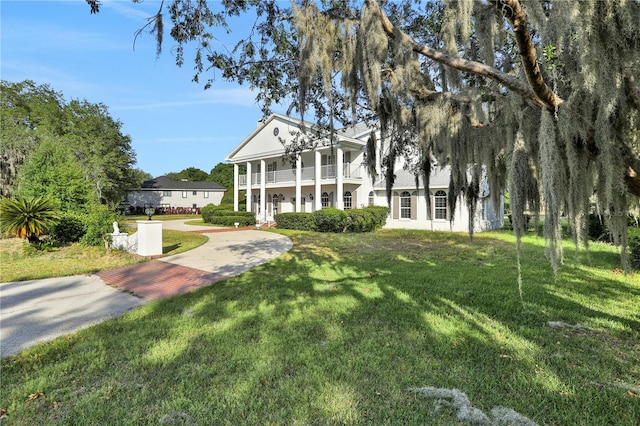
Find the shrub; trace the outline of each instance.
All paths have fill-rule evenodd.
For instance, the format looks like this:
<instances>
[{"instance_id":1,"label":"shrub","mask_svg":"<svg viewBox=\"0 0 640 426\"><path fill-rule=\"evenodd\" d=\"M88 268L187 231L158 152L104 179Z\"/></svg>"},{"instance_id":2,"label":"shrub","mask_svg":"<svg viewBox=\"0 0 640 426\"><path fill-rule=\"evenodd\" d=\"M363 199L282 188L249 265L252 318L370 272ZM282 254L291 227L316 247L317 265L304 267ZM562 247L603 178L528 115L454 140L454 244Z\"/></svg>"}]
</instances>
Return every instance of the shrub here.
<instances>
[{"instance_id":1,"label":"shrub","mask_svg":"<svg viewBox=\"0 0 640 426\"><path fill-rule=\"evenodd\" d=\"M113 221L117 222L120 217L117 212L113 211L104 205L94 205L89 207L87 214L83 219L86 231L85 235L80 240L81 243L91 246L99 246L104 244L104 236L113 232Z\"/></svg>"},{"instance_id":2,"label":"shrub","mask_svg":"<svg viewBox=\"0 0 640 426\"><path fill-rule=\"evenodd\" d=\"M347 225L347 214L345 211L334 208L328 208L313 212L314 223L316 231L321 232L332 232L337 233L344 232Z\"/></svg>"},{"instance_id":3,"label":"shrub","mask_svg":"<svg viewBox=\"0 0 640 426\"><path fill-rule=\"evenodd\" d=\"M255 224L255 217L252 213L251 217L243 216L214 216L211 223L214 224L224 226L235 226L235 223L237 223L241 226L251 226ZM235 213L241 213L240 211Z\"/></svg>"},{"instance_id":4,"label":"shrub","mask_svg":"<svg viewBox=\"0 0 640 426\"><path fill-rule=\"evenodd\" d=\"M51 228L59 219L59 213L52 199L40 197L22 197L14 200L7 198L0 199L0 228L2 233L13 235L20 238L26 238L31 243L36 243L42 235L46 235Z\"/></svg>"},{"instance_id":5,"label":"shrub","mask_svg":"<svg viewBox=\"0 0 640 426\"><path fill-rule=\"evenodd\" d=\"M62 215L58 223L52 227L50 234L51 239L63 244L78 242L86 234L86 228L81 217L73 213L67 212Z\"/></svg>"},{"instance_id":6,"label":"shrub","mask_svg":"<svg viewBox=\"0 0 640 426\"><path fill-rule=\"evenodd\" d=\"M211 223L212 218L215 211L219 207L212 204L209 204L201 208L201 214L202 218L205 223Z\"/></svg>"},{"instance_id":7,"label":"shrub","mask_svg":"<svg viewBox=\"0 0 640 426\"><path fill-rule=\"evenodd\" d=\"M203 207L201 212L204 222L224 226L234 226L236 222L241 226L249 226L255 224L255 213L251 212L236 212L230 209L228 205L223 205L215 206L210 204L204 207Z\"/></svg>"},{"instance_id":8,"label":"shrub","mask_svg":"<svg viewBox=\"0 0 640 426\"><path fill-rule=\"evenodd\" d=\"M629 258L631 266L635 269L640 269L640 228L634 228L636 227L628 229Z\"/></svg>"},{"instance_id":9,"label":"shrub","mask_svg":"<svg viewBox=\"0 0 640 426\"><path fill-rule=\"evenodd\" d=\"M283 229L313 231L315 230L315 226L313 213L307 213L298 212L294 213L284 213L276 214L274 218L277 224L278 228Z\"/></svg>"},{"instance_id":10,"label":"shrub","mask_svg":"<svg viewBox=\"0 0 640 426\"><path fill-rule=\"evenodd\" d=\"M363 210L370 212L373 216L375 224L374 225L374 230L382 228L386 223L388 217L389 211L388 207L378 206L369 206Z\"/></svg>"}]
</instances>

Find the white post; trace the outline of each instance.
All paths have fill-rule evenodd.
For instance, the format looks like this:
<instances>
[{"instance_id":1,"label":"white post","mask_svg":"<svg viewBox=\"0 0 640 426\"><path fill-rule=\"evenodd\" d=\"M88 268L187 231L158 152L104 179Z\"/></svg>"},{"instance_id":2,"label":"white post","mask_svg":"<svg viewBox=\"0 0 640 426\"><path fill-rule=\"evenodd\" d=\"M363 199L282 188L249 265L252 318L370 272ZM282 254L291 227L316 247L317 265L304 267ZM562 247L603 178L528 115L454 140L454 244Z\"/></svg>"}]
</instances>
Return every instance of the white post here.
<instances>
[{"instance_id":1,"label":"white post","mask_svg":"<svg viewBox=\"0 0 640 426\"><path fill-rule=\"evenodd\" d=\"M302 197L301 186L302 163L300 154L298 154L296 160L295 193L295 199L296 197L295 206L295 212L301 212L301 201Z\"/></svg>"},{"instance_id":2,"label":"white post","mask_svg":"<svg viewBox=\"0 0 640 426\"><path fill-rule=\"evenodd\" d=\"M313 210L316 211L322 209L321 201L321 197L322 193L321 189L322 169L322 155L320 151L315 151L315 189L314 200L313 204L314 206Z\"/></svg>"},{"instance_id":3,"label":"white post","mask_svg":"<svg viewBox=\"0 0 640 426\"><path fill-rule=\"evenodd\" d=\"M235 162L233 166L234 168L234 181L233 179L234 185L234 210L236 213L239 209L239 165Z\"/></svg>"},{"instance_id":4,"label":"white post","mask_svg":"<svg viewBox=\"0 0 640 426\"><path fill-rule=\"evenodd\" d=\"M266 207L266 162L263 158L260 162L260 209L261 221L266 221L267 216Z\"/></svg>"},{"instance_id":5,"label":"white post","mask_svg":"<svg viewBox=\"0 0 640 426\"><path fill-rule=\"evenodd\" d=\"M343 188L344 154L342 147L337 143L336 176L336 208L340 210L344 210L343 196L344 190Z\"/></svg>"},{"instance_id":6,"label":"white post","mask_svg":"<svg viewBox=\"0 0 640 426\"><path fill-rule=\"evenodd\" d=\"M251 162L248 161L246 164L247 177L246 182L246 189L247 193L246 198L246 211L250 213L253 209L252 190L252 171Z\"/></svg>"},{"instance_id":7,"label":"white post","mask_svg":"<svg viewBox=\"0 0 640 426\"><path fill-rule=\"evenodd\" d=\"M151 256L162 255L162 221L149 220L145 221L137 221L138 249L137 254L141 256Z\"/></svg>"}]
</instances>

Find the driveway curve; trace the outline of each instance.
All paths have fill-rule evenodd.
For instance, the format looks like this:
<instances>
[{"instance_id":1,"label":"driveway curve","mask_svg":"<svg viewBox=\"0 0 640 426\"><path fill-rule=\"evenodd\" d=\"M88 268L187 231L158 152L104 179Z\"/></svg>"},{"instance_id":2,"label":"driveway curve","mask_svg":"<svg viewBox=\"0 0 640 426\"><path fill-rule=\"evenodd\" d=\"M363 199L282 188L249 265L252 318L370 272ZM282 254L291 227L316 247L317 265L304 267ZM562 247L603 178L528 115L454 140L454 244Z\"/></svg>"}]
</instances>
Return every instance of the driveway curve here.
<instances>
[{"instance_id":1,"label":"driveway curve","mask_svg":"<svg viewBox=\"0 0 640 426\"><path fill-rule=\"evenodd\" d=\"M292 246L291 240L279 234L252 229L233 229L186 225L184 220L163 221L163 229L199 232L208 236L208 241L201 246L187 252L117 269L102 271L90 276L83 275L0 284L0 356L5 357L19 352L33 345L98 323L120 315L151 300L177 295L241 273L273 259L289 250Z\"/></svg>"}]
</instances>

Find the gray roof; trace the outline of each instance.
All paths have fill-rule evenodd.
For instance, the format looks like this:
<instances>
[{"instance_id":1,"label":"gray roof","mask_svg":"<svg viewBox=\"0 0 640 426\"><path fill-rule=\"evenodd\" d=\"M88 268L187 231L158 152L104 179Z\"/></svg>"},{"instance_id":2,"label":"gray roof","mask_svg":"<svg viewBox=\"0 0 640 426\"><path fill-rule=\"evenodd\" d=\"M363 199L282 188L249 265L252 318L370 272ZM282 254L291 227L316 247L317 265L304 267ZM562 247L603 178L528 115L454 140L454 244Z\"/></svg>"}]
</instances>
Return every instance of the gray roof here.
<instances>
[{"instance_id":1,"label":"gray roof","mask_svg":"<svg viewBox=\"0 0 640 426\"><path fill-rule=\"evenodd\" d=\"M448 188L450 179L450 166L445 166L444 168L436 167L431 171L429 188ZM411 171L401 169L395 171L396 178L394 182L394 189L416 189L415 176ZM374 189L386 189L386 179L382 176L374 185ZM419 178L419 186L421 189L424 185L421 175Z\"/></svg>"},{"instance_id":2,"label":"gray roof","mask_svg":"<svg viewBox=\"0 0 640 426\"><path fill-rule=\"evenodd\" d=\"M205 190L222 192L227 190L215 182L209 181L174 181L165 176L160 176L151 180L145 181L142 186L143 190L147 189L160 190Z\"/></svg>"}]
</instances>

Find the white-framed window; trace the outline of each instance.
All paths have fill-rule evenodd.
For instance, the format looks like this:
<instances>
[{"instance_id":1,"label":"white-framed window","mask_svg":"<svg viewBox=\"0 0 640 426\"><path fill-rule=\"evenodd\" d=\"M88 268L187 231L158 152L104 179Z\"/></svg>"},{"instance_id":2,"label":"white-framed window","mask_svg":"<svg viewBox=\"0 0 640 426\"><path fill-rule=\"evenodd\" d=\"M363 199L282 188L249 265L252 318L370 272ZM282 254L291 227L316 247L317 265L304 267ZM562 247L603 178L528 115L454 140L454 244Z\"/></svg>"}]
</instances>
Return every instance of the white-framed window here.
<instances>
[{"instance_id":1,"label":"white-framed window","mask_svg":"<svg viewBox=\"0 0 640 426\"><path fill-rule=\"evenodd\" d=\"M447 219L447 196L446 192L442 190L437 190L434 195L434 219L445 220Z\"/></svg>"},{"instance_id":2,"label":"white-framed window","mask_svg":"<svg viewBox=\"0 0 640 426\"><path fill-rule=\"evenodd\" d=\"M277 162L274 162L267 164L267 181L268 183L272 183L276 182L276 180Z\"/></svg>"},{"instance_id":3,"label":"white-framed window","mask_svg":"<svg viewBox=\"0 0 640 426\"><path fill-rule=\"evenodd\" d=\"M163 196L166 197L170 197L172 194L171 190L164 190L163 192Z\"/></svg>"},{"instance_id":4,"label":"white-framed window","mask_svg":"<svg viewBox=\"0 0 640 426\"><path fill-rule=\"evenodd\" d=\"M329 199L329 195L327 192L323 192L321 198L321 204L322 208L327 208L330 206Z\"/></svg>"},{"instance_id":5,"label":"white-framed window","mask_svg":"<svg viewBox=\"0 0 640 426\"><path fill-rule=\"evenodd\" d=\"M279 206L278 207L279 202L279 198L277 194L274 194L272 200L272 214L274 215L278 214Z\"/></svg>"},{"instance_id":6,"label":"white-framed window","mask_svg":"<svg viewBox=\"0 0 640 426\"><path fill-rule=\"evenodd\" d=\"M182 198L187 198L188 196L188 191L182 191Z\"/></svg>"},{"instance_id":7,"label":"white-framed window","mask_svg":"<svg viewBox=\"0 0 640 426\"><path fill-rule=\"evenodd\" d=\"M349 191L344 192L343 201L344 208L345 210L352 209L352 193Z\"/></svg>"},{"instance_id":8,"label":"white-framed window","mask_svg":"<svg viewBox=\"0 0 640 426\"><path fill-rule=\"evenodd\" d=\"M411 219L411 194L407 191L403 191L400 195L400 219Z\"/></svg>"},{"instance_id":9,"label":"white-framed window","mask_svg":"<svg viewBox=\"0 0 640 426\"><path fill-rule=\"evenodd\" d=\"M372 191L370 191L368 197L368 205L370 206L374 206L374 192Z\"/></svg>"},{"instance_id":10,"label":"white-framed window","mask_svg":"<svg viewBox=\"0 0 640 426\"><path fill-rule=\"evenodd\" d=\"M209 198L209 191L203 191L203 198Z\"/></svg>"}]
</instances>

